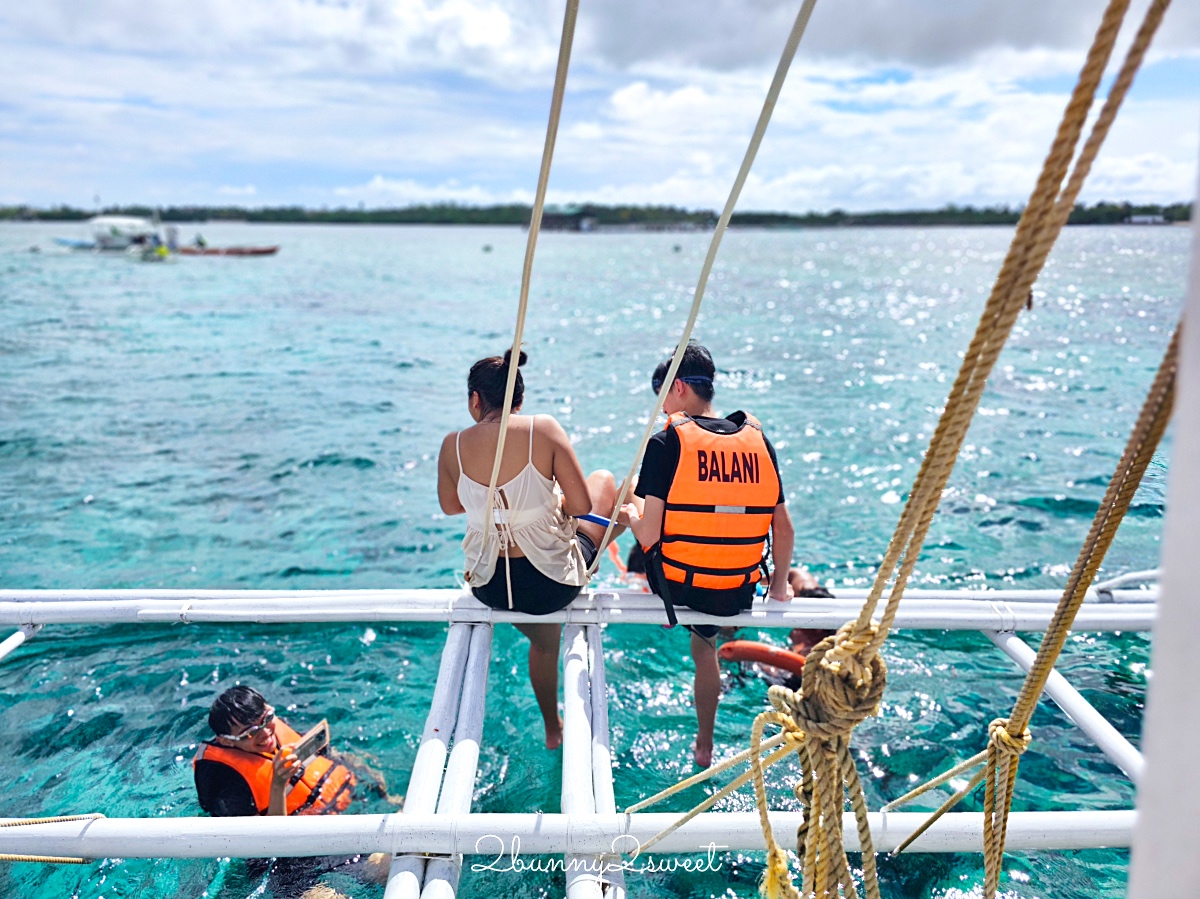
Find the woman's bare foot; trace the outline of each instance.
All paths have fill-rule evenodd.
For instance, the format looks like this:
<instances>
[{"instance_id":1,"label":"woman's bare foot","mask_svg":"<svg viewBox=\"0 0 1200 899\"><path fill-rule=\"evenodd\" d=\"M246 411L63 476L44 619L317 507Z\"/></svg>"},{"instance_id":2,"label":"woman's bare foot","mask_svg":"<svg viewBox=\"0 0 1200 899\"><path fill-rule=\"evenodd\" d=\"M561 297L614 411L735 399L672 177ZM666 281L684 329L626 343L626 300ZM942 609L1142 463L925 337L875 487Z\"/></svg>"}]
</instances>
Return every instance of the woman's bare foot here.
<instances>
[{"instance_id":1,"label":"woman's bare foot","mask_svg":"<svg viewBox=\"0 0 1200 899\"><path fill-rule=\"evenodd\" d=\"M694 760L697 766L704 768L710 767L712 763L713 747L711 743L702 747L698 740L694 747Z\"/></svg>"},{"instance_id":2,"label":"woman's bare foot","mask_svg":"<svg viewBox=\"0 0 1200 899\"><path fill-rule=\"evenodd\" d=\"M553 729L547 726L545 736L545 745L548 750L555 750L561 747L563 740L563 723L560 715L557 720L557 727Z\"/></svg>"}]
</instances>

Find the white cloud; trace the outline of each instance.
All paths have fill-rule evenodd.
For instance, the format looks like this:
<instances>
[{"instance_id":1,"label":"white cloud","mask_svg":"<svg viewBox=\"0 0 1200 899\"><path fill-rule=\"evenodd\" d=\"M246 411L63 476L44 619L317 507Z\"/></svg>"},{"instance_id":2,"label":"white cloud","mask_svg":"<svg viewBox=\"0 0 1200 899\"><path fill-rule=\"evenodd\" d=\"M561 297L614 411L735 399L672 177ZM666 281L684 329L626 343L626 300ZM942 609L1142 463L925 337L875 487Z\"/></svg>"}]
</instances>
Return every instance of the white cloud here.
<instances>
[{"instance_id":1,"label":"white cloud","mask_svg":"<svg viewBox=\"0 0 1200 899\"><path fill-rule=\"evenodd\" d=\"M800 51L807 58L854 60L870 64L893 63L925 67L961 63L993 49L1083 49L1089 44L1104 6L1094 0L1057 0L1049 5L1031 0L953 0L854 0L818 3ZM651 61L717 69L773 64L799 7L799 0L691 0L687 3L655 3L644 0L609 0L605 3L584 5L581 14L590 51L616 65L632 66ZM1180 3L1166 16L1160 47L1176 51L1200 49L1200 11L1195 4ZM1138 22L1148 0L1138 0L1127 17Z\"/></svg>"},{"instance_id":2,"label":"white cloud","mask_svg":"<svg viewBox=\"0 0 1200 899\"><path fill-rule=\"evenodd\" d=\"M260 203L504 202L530 196L536 178L562 11L561 0L202 0L168 5L129 0L47 0L0 11L0 195L30 202L87 204L94 192L120 202L213 202L239 196ZM1030 1L935 3L931 0L857 0L819 5L742 199L741 209L868 208L1024 201L1045 153L1101 8L1091 0L1061 0L1051 15ZM779 0L698 0L686 5L613 0L584 5L551 186L552 198L719 208L739 163L796 3ZM1186 84L1142 96L1135 86L1084 197L1168 201L1191 195L1196 164L1200 89ZM1155 59L1200 60L1200 14L1195 3L1168 15Z\"/></svg>"},{"instance_id":3,"label":"white cloud","mask_svg":"<svg viewBox=\"0 0 1200 899\"><path fill-rule=\"evenodd\" d=\"M493 192L477 185L465 185L452 181L431 185L423 184L411 179L393 179L380 175L376 175L364 184L334 188L333 193L342 202L356 203L361 202L369 206L378 207L444 203L455 203L463 205L488 205L506 203L531 203L533 191L515 190L504 193Z\"/></svg>"}]
</instances>

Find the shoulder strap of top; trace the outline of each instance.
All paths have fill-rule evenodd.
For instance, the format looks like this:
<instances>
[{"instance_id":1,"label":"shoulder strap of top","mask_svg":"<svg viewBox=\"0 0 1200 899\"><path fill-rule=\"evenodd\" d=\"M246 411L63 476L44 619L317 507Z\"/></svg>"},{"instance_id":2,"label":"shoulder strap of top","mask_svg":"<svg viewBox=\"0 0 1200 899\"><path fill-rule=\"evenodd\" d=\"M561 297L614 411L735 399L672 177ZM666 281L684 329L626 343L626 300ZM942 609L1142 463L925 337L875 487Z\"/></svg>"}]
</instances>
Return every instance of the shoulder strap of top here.
<instances>
[{"instance_id":1,"label":"shoulder strap of top","mask_svg":"<svg viewBox=\"0 0 1200 899\"><path fill-rule=\"evenodd\" d=\"M534 433L536 422L536 415L531 416L528 457L528 464L532 464Z\"/></svg>"},{"instance_id":2,"label":"shoulder strap of top","mask_svg":"<svg viewBox=\"0 0 1200 899\"><path fill-rule=\"evenodd\" d=\"M690 416L683 412L671 413L667 420L664 430L668 430L679 426L686 422L691 420Z\"/></svg>"},{"instance_id":3,"label":"shoulder strap of top","mask_svg":"<svg viewBox=\"0 0 1200 899\"><path fill-rule=\"evenodd\" d=\"M456 440L455 444L456 448L456 457L458 462L460 479L463 472L461 458L460 445L461 431L456 433Z\"/></svg>"}]
</instances>

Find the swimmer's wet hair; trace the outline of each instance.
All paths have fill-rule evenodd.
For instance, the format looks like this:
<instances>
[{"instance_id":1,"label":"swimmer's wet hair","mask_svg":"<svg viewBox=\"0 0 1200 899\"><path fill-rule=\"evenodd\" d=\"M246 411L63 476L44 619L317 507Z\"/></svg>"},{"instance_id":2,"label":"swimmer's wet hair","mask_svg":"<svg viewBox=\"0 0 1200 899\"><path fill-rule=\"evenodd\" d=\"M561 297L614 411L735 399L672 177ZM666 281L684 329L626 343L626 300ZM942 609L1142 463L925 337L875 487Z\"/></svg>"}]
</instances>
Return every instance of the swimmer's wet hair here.
<instances>
[{"instance_id":1,"label":"swimmer's wet hair","mask_svg":"<svg viewBox=\"0 0 1200 899\"><path fill-rule=\"evenodd\" d=\"M238 685L228 689L218 697L210 709L208 723L214 734L222 735L231 733L236 726L254 725L262 719L267 703L261 693L249 686Z\"/></svg>"},{"instance_id":2,"label":"swimmer's wet hair","mask_svg":"<svg viewBox=\"0 0 1200 899\"><path fill-rule=\"evenodd\" d=\"M501 356L488 357L478 361L471 367L468 378L468 397L473 393L478 393L483 404L483 414L502 409L512 350L508 350ZM515 410L522 405L524 389L523 377L518 369L511 409ZM518 368L527 362L527 354L522 350L519 355Z\"/></svg>"},{"instance_id":3,"label":"swimmer's wet hair","mask_svg":"<svg viewBox=\"0 0 1200 899\"><path fill-rule=\"evenodd\" d=\"M676 375L676 380L681 380L691 388L699 398L707 402L711 401L715 394L713 383L715 375L715 365L709 351L705 347L690 341L685 349L681 363ZM672 360L668 358L657 366L652 378L652 384L661 385Z\"/></svg>"}]
</instances>

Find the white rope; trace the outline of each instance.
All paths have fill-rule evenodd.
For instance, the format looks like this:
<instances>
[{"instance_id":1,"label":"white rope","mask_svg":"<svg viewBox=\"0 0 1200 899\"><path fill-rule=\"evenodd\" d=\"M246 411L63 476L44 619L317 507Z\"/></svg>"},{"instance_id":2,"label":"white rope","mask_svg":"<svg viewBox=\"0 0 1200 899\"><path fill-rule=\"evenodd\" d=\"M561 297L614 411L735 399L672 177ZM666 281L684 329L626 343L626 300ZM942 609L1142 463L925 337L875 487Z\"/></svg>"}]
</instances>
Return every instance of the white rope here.
<instances>
[{"instance_id":1,"label":"white rope","mask_svg":"<svg viewBox=\"0 0 1200 899\"><path fill-rule=\"evenodd\" d=\"M535 199L532 211L523 268L516 325L510 360L495 457L489 483L485 516L485 526L491 526L494 500L502 461L515 386L527 309L534 255L542 218L546 192L557 134L570 58L579 0L567 0L551 106Z\"/></svg>"},{"instance_id":2,"label":"white rope","mask_svg":"<svg viewBox=\"0 0 1200 899\"><path fill-rule=\"evenodd\" d=\"M616 513L627 498L629 487L638 469L680 365L699 312L713 264L733 211L756 156L787 74L817 0L804 0L792 28L780 59L742 163L713 235L698 281L694 297L686 323L629 472L620 489L613 515L597 550L596 556L588 570L589 579L595 573L611 536L616 518Z\"/></svg>"}]
</instances>

